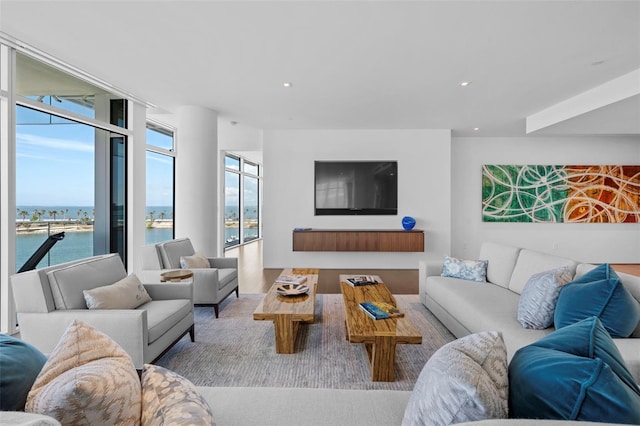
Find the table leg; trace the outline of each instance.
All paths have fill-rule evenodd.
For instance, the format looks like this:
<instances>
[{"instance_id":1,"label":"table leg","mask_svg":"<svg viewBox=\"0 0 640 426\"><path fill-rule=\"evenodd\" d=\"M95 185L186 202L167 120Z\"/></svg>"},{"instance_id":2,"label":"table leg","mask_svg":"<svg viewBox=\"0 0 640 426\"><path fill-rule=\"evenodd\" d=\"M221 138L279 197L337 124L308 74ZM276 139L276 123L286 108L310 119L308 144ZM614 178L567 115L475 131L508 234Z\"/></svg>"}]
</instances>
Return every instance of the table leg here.
<instances>
[{"instance_id":1,"label":"table leg","mask_svg":"<svg viewBox=\"0 0 640 426\"><path fill-rule=\"evenodd\" d=\"M273 320L274 324L276 347L276 353L281 354L289 354L294 353L294 347L298 326L298 322L293 322L293 315L289 314L277 314Z\"/></svg>"},{"instance_id":2,"label":"table leg","mask_svg":"<svg viewBox=\"0 0 640 426\"><path fill-rule=\"evenodd\" d=\"M396 344L394 336L375 336L375 342L368 349L370 357L372 373L372 381L394 381L394 376L395 354Z\"/></svg>"}]
</instances>

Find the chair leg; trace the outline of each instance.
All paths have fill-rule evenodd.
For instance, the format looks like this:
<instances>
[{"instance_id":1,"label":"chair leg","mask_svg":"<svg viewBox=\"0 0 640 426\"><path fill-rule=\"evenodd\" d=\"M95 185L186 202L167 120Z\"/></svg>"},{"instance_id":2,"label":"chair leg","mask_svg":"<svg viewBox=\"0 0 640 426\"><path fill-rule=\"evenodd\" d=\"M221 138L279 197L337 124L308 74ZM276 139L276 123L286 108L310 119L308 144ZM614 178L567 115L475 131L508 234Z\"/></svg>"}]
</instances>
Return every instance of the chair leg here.
<instances>
[{"instance_id":1,"label":"chair leg","mask_svg":"<svg viewBox=\"0 0 640 426\"><path fill-rule=\"evenodd\" d=\"M239 299L239 287L236 287L235 291L237 299L238 297Z\"/></svg>"},{"instance_id":2,"label":"chair leg","mask_svg":"<svg viewBox=\"0 0 640 426\"><path fill-rule=\"evenodd\" d=\"M219 316L219 304L215 304L213 305L214 307L215 317L218 318Z\"/></svg>"},{"instance_id":3,"label":"chair leg","mask_svg":"<svg viewBox=\"0 0 640 426\"><path fill-rule=\"evenodd\" d=\"M189 334L190 336L191 342L195 342L195 325L192 325L189 330Z\"/></svg>"}]
</instances>

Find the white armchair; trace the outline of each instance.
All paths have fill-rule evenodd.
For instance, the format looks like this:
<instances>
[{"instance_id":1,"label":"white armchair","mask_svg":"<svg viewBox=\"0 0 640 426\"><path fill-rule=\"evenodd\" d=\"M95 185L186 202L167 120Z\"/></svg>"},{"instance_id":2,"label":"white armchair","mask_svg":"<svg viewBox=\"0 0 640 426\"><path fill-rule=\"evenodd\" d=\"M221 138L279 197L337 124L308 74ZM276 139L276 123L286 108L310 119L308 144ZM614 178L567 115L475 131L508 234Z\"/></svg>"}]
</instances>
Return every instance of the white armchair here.
<instances>
[{"instance_id":1,"label":"white armchair","mask_svg":"<svg viewBox=\"0 0 640 426\"><path fill-rule=\"evenodd\" d=\"M238 263L237 258L208 258L209 268L189 268L193 273L193 296L194 306L203 305L208 306L213 305L216 318L219 314L219 304L228 296L235 291L237 297L239 296L238 281ZM144 247L143 266L142 277L147 281L161 281L160 273L181 268L181 256L192 256L196 253L189 238L181 238L167 241Z\"/></svg>"},{"instance_id":2,"label":"white armchair","mask_svg":"<svg viewBox=\"0 0 640 426\"><path fill-rule=\"evenodd\" d=\"M170 347L188 333L194 342L194 317L192 297L192 283L160 284L143 284L152 300L134 309L87 309L83 291L114 284L128 275L118 254L106 254L87 258L16 274L10 277L22 339L32 344L43 352L48 353L53 349L71 322L77 319L89 324L111 337L129 353L137 369L142 369L145 363L150 363L162 356Z\"/></svg>"}]
</instances>

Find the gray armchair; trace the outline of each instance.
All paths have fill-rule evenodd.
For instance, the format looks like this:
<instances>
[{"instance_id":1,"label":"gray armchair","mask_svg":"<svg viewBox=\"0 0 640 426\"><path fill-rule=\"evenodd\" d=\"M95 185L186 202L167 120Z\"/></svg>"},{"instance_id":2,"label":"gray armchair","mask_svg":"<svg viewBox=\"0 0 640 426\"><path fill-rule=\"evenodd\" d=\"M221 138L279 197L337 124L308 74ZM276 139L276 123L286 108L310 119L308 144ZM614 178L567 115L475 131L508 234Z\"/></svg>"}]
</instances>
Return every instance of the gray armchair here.
<instances>
[{"instance_id":1,"label":"gray armchair","mask_svg":"<svg viewBox=\"0 0 640 426\"><path fill-rule=\"evenodd\" d=\"M208 258L210 268L189 268L193 273L194 304L208 306L213 305L216 319L219 315L219 304L228 296L235 291L237 297L239 296L238 281L238 263L237 258ZM157 281L161 280L160 273L181 268L181 256L192 256L196 253L189 238L170 240L153 245L145 246L144 251L142 275L145 281Z\"/></svg>"},{"instance_id":2,"label":"gray armchair","mask_svg":"<svg viewBox=\"0 0 640 426\"><path fill-rule=\"evenodd\" d=\"M118 254L106 254L16 274L10 278L16 307L21 338L47 354L51 352L70 323L76 319L91 325L109 336L127 351L137 369L142 369L144 364L153 362L188 332L194 342L194 318L192 296L192 283L172 283L142 284L152 300L132 309L87 309L83 291L113 284L127 277L127 273Z\"/></svg>"}]
</instances>

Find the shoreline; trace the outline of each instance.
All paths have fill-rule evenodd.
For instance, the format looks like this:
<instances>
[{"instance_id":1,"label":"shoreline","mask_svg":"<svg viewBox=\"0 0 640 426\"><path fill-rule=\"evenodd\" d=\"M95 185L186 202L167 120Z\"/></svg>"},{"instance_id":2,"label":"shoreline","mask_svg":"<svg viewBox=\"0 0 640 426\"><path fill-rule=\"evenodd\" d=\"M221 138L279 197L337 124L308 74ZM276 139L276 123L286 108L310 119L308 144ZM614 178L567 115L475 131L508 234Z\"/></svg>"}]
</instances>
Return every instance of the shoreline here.
<instances>
[{"instance_id":1,"label":"shoreline","mask_svg":"<svg viewBox=\"0 0 640 426\"><path fill-rule=\"evenodd\" d=\"M74 222L38 222L18 221L16 224L16 235L46 234L53 234L61 232L93 232L94 228L94 224L82 224ZM173 220L167 220L155 219L151 224L147 219L146 229L166 229L173 228ZM239 228L238 220L231 222L225 222L225 229L232 228ZM245 227L248 229L258 228L256 223L252 223Z\"/></svg>"}]
</instances>

